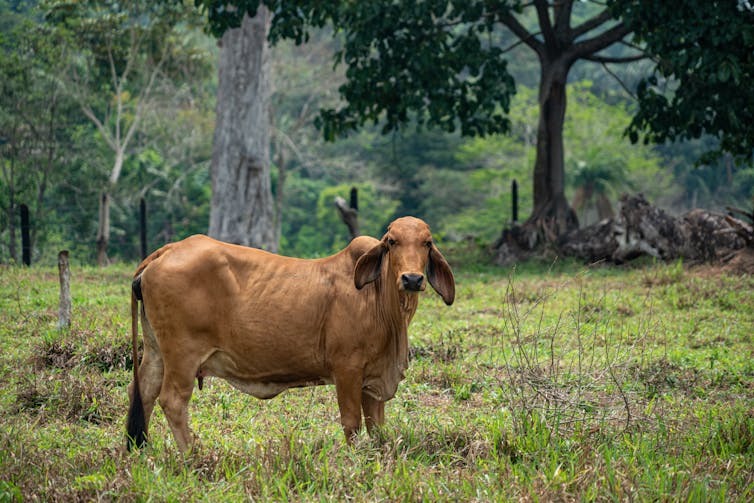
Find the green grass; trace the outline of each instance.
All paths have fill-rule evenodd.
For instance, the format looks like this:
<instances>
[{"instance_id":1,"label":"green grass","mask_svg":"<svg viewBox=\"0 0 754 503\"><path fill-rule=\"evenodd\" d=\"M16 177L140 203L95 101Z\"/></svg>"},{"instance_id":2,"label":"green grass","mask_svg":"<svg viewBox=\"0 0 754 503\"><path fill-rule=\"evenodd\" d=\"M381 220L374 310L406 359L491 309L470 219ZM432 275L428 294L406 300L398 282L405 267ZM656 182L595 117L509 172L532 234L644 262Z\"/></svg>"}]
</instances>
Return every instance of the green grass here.
<instances>
[{"instance_id":1,"label":"green grass","mask_svg":"<svg viewBox=\"0 0 754 503\"><path fill-rule=\"evenodd\" d=\"M209 379L191 400L191 422L201 447L185 458L178 454L161 410L156 408L148 447L134 454L123 451L127 385L131 379L129 292L131 267L74 268L72 285L74 306L72 328L63 334L56 331L58 291L56 270L0 268L0 500L83 500L234 501L245 500L455 500L472 501L537 500L754 500L754 278L726 276L711 268L685 269L681 264L659 265L646 262L629 268L585 267L567 262L528 264L514 270L457 262L457 302L448 309L434 293L424 294L410 331L412 365L395 398L386 405L387 425L375 439L363 433L352 448L345 447L332 386L292 390L270 401L261 401L237 392L221 380Z\"/></svg>"}]
</instances>

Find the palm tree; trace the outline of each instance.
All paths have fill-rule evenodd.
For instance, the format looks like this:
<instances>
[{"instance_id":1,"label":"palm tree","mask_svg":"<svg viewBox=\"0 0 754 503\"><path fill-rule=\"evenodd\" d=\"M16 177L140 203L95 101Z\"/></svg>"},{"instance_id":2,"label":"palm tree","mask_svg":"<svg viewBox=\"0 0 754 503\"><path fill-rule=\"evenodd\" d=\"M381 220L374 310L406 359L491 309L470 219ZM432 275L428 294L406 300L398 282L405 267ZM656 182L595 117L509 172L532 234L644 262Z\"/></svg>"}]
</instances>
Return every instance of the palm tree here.
<instances>
[{"instance_id":1,"label":"palm tree","mask_svg":"<svg viewBox=\"0 0 754 503\"><path fill-rule=\"evenodd\" d=\"M582 224L589 224L589 216L595 214L598 221L616 216L609 198L616 197L619 191L629 186L627 165L625 160L608 154L598 147L594 147L584 152L580 159L574 159L569 169L571 186L575 189L571 206L577 213Z\"/></svg>"}]
</instances>

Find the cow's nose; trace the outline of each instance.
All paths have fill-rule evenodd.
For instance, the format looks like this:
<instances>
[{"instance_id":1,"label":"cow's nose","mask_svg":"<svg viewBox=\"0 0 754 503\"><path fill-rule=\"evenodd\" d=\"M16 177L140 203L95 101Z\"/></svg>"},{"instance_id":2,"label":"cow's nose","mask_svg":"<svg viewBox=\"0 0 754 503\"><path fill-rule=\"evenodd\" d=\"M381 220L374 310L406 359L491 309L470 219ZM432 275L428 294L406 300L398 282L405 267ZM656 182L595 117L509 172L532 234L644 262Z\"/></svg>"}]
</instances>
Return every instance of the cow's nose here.
<instances>
[{"instance_id":1,"label":"cow's nose","mask_svg":"<svg viewBox=\"0 0 754 503\"><path fill-rule=\"evenodd\" d=\"M401 278L404 289L410 291L420 291L422 288L422 284L424 279L423 275L419 274L402 274Z\"/></svg>"}]
</instances>

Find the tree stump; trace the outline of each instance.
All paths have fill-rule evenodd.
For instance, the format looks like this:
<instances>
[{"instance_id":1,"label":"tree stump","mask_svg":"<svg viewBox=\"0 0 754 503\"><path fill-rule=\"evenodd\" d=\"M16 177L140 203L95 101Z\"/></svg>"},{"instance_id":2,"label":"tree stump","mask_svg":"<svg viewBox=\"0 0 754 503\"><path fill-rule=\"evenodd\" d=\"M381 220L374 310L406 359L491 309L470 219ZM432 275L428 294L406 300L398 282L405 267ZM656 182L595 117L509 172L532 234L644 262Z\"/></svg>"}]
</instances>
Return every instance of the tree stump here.
<instances>
[{"instance_id":1,"label":"tree stump","mask_svg":"<svg viewBox=\"0 0 754 503\"><path fill-rule=\"evenodd\" d=\"M351 240L360 235L358 219L358 209L349 205L344 198L339 196L335 198L335 205L343 222L347 227L349 232L349 236ZM356 202L353 191L351 195L352 202Z\"/></svg>"}]
</instances>

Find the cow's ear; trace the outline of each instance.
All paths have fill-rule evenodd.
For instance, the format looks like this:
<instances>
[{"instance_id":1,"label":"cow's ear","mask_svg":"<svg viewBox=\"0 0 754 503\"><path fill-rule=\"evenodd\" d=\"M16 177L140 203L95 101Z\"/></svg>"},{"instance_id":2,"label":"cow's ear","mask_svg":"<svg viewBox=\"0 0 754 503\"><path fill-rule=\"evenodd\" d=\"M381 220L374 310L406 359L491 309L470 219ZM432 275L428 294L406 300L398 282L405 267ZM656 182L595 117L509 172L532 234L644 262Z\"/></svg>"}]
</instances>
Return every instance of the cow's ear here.
<instances>
[{"instance_id":1,"label":"cow's ear","mask_svg":"<svg viewBox=\"0 0 754 503\"><path fill-rule=\"evenodd\" d=\"M455 292L455 283L452 271L448 263L435 245L432 244L429 255L429 260L427 268L427 273L428 279L433 288L440 294L446 304L450 305L454 302Z\"/></svg>"},{"instance_id":2,"label":"cow's ear","mask_svg":"<svg viewBox=\"0 0 754 503\"><path fill-rule=\"evenodd\" d=\"M379 277L381 271L382 261L384 256L388 249L384 240L365 253L359 258L356 264L354 274L354 282L357 289L362 289L365 285L374 281Z\"/></svg>"}]
</instances>

